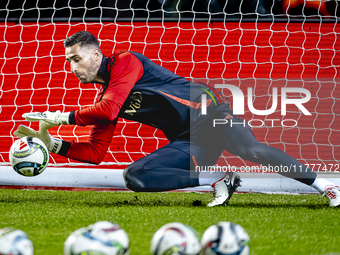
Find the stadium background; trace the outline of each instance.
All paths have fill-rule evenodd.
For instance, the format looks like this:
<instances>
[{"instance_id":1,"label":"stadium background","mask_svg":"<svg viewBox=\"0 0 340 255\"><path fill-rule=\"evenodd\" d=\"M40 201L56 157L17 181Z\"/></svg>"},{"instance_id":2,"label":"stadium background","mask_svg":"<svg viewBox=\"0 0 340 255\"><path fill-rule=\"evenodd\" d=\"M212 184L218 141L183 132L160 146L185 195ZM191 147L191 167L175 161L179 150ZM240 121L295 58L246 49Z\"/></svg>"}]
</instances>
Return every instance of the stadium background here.
<instances>
[{"instance_id":1,"label":"stadium background","mask_svg":"<svg viewBox=\"0 0 340 255\"><path fill-rule=\"evenodd\" d=\"M339 108L340 93L336 88L339 81L339 27L337 23L337 7L330 17L323 17L316 9L298 6L288 16L282 8L282 2L277 1L268 6L268 1L257 2L257 6L248 5L246 0L240 8L226 8L231 1L221 9L211 7L208 2L200 1L188 11L186 6L174 5L167 10L164 2L159 6L152 7L157 1L150 1L142 7L140 2L132 1L129 6L120 6L118 1L113 8L102 5L87 6L72 2L55 1L53 6L39 6L41 2L25 1L9 2L1 7L0 39L1 129L0 161L2 166L8 166L8 151L15 138L12 134L20 124L30 125L20 117L25 112L51 110L68 111L91 105L99 87L93 84L82 85L70 71L64 56L63 39L80 30L86 30L92 33L99 39L103 53L107 55L114 51L129 50L143 53L153 61L186 78L223 79L227 82L238 84L245 94L248 86L254 87L254 108L263 109L271 105L271 88L284 86L303 87L311 91L312 99L304 106L312 112L312 117L302 115L295 107L288 107L289 118L298 120L298 128L266 127L254 128L256 138L260 141L283 150L304 163L338 164L339 144ZM60 167L83 167L113 169L123 169L128 164L154 151L167 143L162 132L138 123L120 120L109 152L100 166L85 165L51 154L50 166ZM50 134L66 140L86 141L89 128L68 126L51 129ZM225 153L220 162L238 166L250 164ZM268 119L283 119L278 108ZM245 119L255 118L248 110ZM37 129L37 123L32 123L31 127ZM195 10L196 5L204 9Z\"/></svg>"}]
</instances>

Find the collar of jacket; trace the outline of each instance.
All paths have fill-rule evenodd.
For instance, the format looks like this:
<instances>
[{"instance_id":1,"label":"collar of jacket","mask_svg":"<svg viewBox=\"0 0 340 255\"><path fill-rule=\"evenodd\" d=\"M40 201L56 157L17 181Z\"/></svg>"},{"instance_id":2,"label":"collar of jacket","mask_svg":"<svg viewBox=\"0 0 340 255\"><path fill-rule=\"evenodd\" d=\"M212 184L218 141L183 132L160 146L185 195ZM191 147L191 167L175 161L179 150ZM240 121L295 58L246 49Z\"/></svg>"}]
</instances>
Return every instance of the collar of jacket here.
<instances>
[{"instance_id":1,"label":"collar of jacket","mask_svg":"<svg viewBox=\"0 0 340 255\"><path fill-rule=\"evenodd\" d=\"M110 80L110 71L108 65L108 61L109 63L107 56L106 58L104 54L103 55L102 61L100 67L98 71L98 75L103 78L104 82L105 83L95 82L96 83L101 84L105 90Z\"/></svg>"}]
</instances>

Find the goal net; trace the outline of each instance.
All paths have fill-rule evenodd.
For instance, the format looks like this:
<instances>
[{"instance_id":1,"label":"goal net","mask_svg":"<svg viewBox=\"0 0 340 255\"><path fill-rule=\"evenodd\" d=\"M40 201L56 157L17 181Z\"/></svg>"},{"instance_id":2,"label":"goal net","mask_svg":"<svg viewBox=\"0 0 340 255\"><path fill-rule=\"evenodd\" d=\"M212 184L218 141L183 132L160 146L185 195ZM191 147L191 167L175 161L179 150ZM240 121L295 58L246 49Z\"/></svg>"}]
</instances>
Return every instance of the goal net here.
<instances>
[{"instance_id":1,"label":"goal net","mask_svg":"<svg viewBox=\"0 0 340 255\"><path fill-rule=\"evenodd\" d=\"M339 167L340 141L340 92L339 88L340 46L338 18L338 6L336 1L278 1L269 3L265 1L227 1L223 3L216 1L131 1L111 3L100 1L91 7L86 0L80 7L71 1L21 1L5 0L0 5L0 68L1 126L0 165L8 165L9 148L15 139L13 133L21 123L37 129L39 124L26 122L21 116L27 112L60 110L64 112L80 109L93 104L100 85L92 84L82 85L71 72L64 56L63 40L77 31L86 30L94 34L99 40L103 53L107 56L116 51L127 50L142 53L156 63L188 79L220 79L223 83L238 86L245 94L245 118L252 121L254 134L259 141L282 150L304 163ZM100 167L122 168L168 143L162 131L135 122L119 119L116 134ZM310 91L311 99L304 105L312 115L304 115L295 105L287 105L287 115L281 115L280 96L282 87L299 87ZM50 134L64 140L87 141L90 128L64 125L50 129ZM273 98L272 94L273 88L278 88L279 102L275 112L267 116L259 116L252 113L247 106L248 87L252 88L252 101L254 108L262 110L271 108ZM51 153L50 166L86 165ZM251 164L227 153L222 153L220 162L238 166ZM230 97L230 91L223 89L224 94Z\"/></svg>"}]
</instances>

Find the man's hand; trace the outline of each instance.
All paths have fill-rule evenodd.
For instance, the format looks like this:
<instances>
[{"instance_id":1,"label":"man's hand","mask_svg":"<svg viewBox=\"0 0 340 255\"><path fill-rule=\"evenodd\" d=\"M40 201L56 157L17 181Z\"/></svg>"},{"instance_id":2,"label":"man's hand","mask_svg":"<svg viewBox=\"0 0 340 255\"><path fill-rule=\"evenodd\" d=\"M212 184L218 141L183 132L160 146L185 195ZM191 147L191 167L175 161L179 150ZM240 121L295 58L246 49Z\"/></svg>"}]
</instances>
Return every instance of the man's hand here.
<instances>
[{"instance_id":1,"label":"man's hand","mask_svg":"<svg viewBox=\"0 0 340 255\"><path fill-rule=\"evenodd\" d=\"M62 140L53 137L48 133L48 129L51 128L51 124L41 120L39 123L39 131L35 131L35 130L29 127L22 125L21 124L18 128L13 134L19 138L27 136L31 137L35 137L39 139L44 142L49 151L54 153L58 153L62 145Z\"/></svg>"},{"instance_id":2,"label":"man's hand","mask_svg":"<svg viewBox=\"0 0 340 255\"><path fill-rule=\"evenodd\" d=\"M59 111L52 112L48 111L42 112L44 113L38 112L26 113L22 115L22 117L31 122L34 121L38 121L42 120L50 124L50 126L49 128L63 124L69 124L69 112L65 113L62 113Z\"/></svg>"}]
</instances>

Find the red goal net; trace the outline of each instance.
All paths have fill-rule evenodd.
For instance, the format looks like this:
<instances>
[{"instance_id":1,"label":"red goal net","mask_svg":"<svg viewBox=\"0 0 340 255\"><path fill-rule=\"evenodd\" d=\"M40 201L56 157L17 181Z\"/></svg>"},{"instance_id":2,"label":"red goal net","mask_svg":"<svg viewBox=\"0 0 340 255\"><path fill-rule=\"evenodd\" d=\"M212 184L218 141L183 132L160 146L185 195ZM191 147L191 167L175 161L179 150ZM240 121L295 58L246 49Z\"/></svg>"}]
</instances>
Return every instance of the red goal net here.
<instances>
[{"instance_id":1,"label":"red goal net","mask_svg":"<svg viewBox=\"0 0 340 255\"><path fill-rule=\"evenodd\" d=\"M249 21L216 21L206 20L176 21L152 20L123 22L118 20L94 22L79 21L57 22L33 22L25 21L13 22L6 20L0 24L0 43L1 129L0 164L4 165L8 164L8 151L15 138L13 133L21 123L37 129L39 124L26 122L21 116L27 112L53 110L71 111L93 104L99 85L92 84L82 85L70 71L64 55L63 40L77 31L86 30L94 34L99 40L103 53L107 56L115 51L126 50L142 53L156 63L188 79L220 79L240 87L247 96L246 87L253 86L255 96L253 102L258 109L263 109L271 105L271 92L273 87L293 86L305 88L311 92L311 100L305 105L313 117L305 116L296 108L287 108L290 118L298 121L298 126L285 128L281 125L254 127L254 133L259 141L283 150L304 163L339 164L340 144L340 90L336 87L339 83L340 51L340 27L337 22L309 22L307 18L294 22L289 19L284 21L263 21L256 19ZM102 165L114 168L122 168L168 143L161 131L135 122L120 120L115 135ZM88 139L89 127L63 126L50 129L50 134L65 140L83 141ZM61 166L79 165L80 163L51 153L50 165ZM221 160L228 163L247 164L236 157L228 154L223 154ZM278 125L284 119L278 110L267 119L278 119ZM254 119L254 115L246 108L245 119Z\"/></svg>"}]
</instances>

